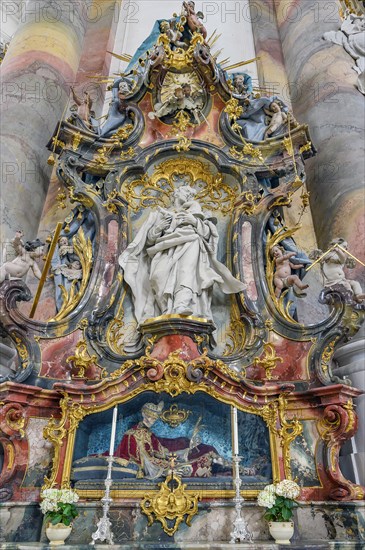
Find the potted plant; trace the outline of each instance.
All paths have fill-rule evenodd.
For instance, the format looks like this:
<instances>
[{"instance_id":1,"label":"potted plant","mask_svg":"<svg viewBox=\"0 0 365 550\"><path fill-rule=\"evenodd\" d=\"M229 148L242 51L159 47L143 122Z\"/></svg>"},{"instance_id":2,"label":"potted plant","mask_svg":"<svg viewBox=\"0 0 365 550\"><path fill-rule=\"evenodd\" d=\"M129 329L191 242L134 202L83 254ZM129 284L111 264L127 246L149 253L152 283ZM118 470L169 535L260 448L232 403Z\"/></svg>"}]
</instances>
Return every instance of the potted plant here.
<instances>
[{"instance_id":1,"label":"potted plant","mask_svg":"<svg viewBox=\"0 0 365 550\"><path fill-rule=\"evenodd\" d=\"M72 521L79 515L75 503L78 503L79 498L76 492L70 489L45 489L41 495L42 501L40 506L47 522L46 533L51 546L55 546L62 545L71 532L72 528Z\"/></svg>"},{"instance_id":2,"label":"potted plant","mask_svg":"<svg viewBox=\"0 0 365 550\"><path fill-rule=\"evenodd\" d=\"M294 531L294 525L292 521L293 512L293 508L295 504L295 499L300 495L300 488L294 481L285 479L278 483L267 485L258 495L257 501L259 506L267 508L264 514L264 518L268 521L270 533L275 540L277 544L290 544L290 539L293 535Z\"/></svg>"}]
</instances>

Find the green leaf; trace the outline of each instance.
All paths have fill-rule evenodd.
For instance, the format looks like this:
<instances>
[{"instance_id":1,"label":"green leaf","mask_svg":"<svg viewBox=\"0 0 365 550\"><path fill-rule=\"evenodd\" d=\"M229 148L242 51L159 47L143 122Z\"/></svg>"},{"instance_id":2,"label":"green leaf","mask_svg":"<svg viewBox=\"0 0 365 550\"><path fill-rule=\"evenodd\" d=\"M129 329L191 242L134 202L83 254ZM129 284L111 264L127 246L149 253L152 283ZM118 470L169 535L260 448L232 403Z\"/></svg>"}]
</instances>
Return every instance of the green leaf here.
<instances>
[{"instance_id":1,"label":"green leaf","mask_svg":"<svg viewBox=\"0 0 365 550\"><path fill-rule=\"evenodd\" d=\"M290 520L292 516L292 510L285 507L283 507L282 511L282 515L285 521Z\"/></svg>"},{"instance_id":2,"label":"green leaf","mask_svg":"<svg viewBox=\"0 0 365 550\"><path fill-rule=\"evenodd\" d=\"M55 514L51 520L51 522L54 526L55 525L62 522L62 518L63 519L61 514L56 514L56 516Z\"/></svg>"},{"instance_id":3,"label":"green leaf","mask_svg":"<svg viewBox=\"0 0 365 550\"><path fill-rule=\"evenodd\" d=\"M63 514L68 515L72 514L71 513L71 505L69 504L65 504L63 508Z\"/></svg>"},{"instance_id":4,"label":"green leaf","mask_svg":"<svg viewBox=\"0 0 365 550\"><path fill-rule=\"evenodd\" d=\"M64 525L69 526L71 522L71 520L69 518L65 518L63 521Z\"/></svg>"}]
</instances>

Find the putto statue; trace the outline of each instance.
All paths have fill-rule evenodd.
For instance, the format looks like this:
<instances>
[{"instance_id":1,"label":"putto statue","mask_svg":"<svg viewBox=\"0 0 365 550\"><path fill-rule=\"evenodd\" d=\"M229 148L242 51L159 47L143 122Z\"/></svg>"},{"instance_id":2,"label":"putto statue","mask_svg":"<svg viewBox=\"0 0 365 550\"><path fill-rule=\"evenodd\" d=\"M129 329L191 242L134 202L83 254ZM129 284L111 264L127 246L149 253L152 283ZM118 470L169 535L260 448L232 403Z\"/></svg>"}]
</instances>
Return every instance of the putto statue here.
<instances>
[{"instance_id":1,"label":"putto statue","mask_svg":"<svg viewBox=\"0 0 365 550\"><path fill-rule=\"evenodd\" d=\"M13 240L12 241L12 245L17 255L16 258L11 261L5 262L0 268L0 284L6 279L21 279L26 275L31 268L35 276L39 279L41 278L41 272L36 261L43 256L43 248L45 243L41 242L38 238L32 241L28 241L24 244L22 239L23 235L23 231L17 231Z\"/></svg>"},{"instance_id":2,"label":"putto statue","mask_svg":"<svg viewBox=\"0 0 365 550\"><path fill-rule=\"evenodd\" d=\"M216 219L203 212L199 203L195 198L196 191L188 185L184 185L174 190L172 207L168 210L161 208L151 213L133 240L119 258L119 263L123 270L125 280L132 290L136 318L139 323L162 314L173 314L192 315L212 320L211 304L213 287L217 283L225 294L230 294L244 291L245 285L233 277L229 270L216 258L218 241L218 234L216 226Z\"/></svg>"},{"instance_id":3,"label":"putto statue","mask_svg":"<svg viewBox=\"0 0 365 550\"><path fill-rule=\"evenodd\" d=\"M355 267L355 262L346 252L349 244L342 238L335 238L330 243L330 249L327 254L323 254L321 250L314 250L310 255L311 259L320 259L321 272L323 277L323 282L324 288L337 289L342 287L344 289L352 293L355 301L359 303L363 302L365 299L365 295L358 281L347 278L344 269L346 267L351 269Z\"/></svg>"},{"instance_id":4,"label":"putto statue","mask_svg":"<svg viewBox=\"0 0 365 550\"><path fill-rule=\"evenodd\" d=\"M290 261L292 258L296 256L296 252L288 252L286 253L282 246L273 246L270 252L275 264L275 268L273 281L275 288L275 295L278 299L284 289L293 287L301 291L307 289L309 285L302 282L298 275L292 273L292 270L295 270L303 268L304 264L295 264ZM297 293L298 296L305 296L305 293Z\"/></svg>"},{"instance_id":5,"label":"putto statue","mask_svg":"<svg viewBox=\"0 0 365 550\"><path fill-rule=\"evenodd\" d=\"M355 61L353 68L358 74L357 87L361 93L365 95L365 16L349 13L342 23L340 30L326 32L323 36L324 39L335 44L342 46L345 50Z\"/></svg>"}]
</instances>

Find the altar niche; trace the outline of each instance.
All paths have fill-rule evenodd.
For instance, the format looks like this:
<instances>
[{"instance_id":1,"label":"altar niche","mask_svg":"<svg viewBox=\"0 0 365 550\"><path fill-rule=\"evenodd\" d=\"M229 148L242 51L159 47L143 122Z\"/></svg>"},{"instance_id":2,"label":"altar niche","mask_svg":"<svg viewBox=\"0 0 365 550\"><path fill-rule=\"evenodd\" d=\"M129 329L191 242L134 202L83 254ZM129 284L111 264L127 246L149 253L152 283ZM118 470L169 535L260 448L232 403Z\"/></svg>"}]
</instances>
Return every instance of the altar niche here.
<instances>
[{"instance_id":1,"label":"altar niche","mask_svg":"<svg viewBox=\"0 0 365 550\"><path fill-rule=\"evenodd\" d=\"M119 405L112 479L112 493L114 497L135 497L136 493L156 490L169 471L171 454L177 455L175 472L181 476L188 489L200 494L202 498L211 497L229 498L233 496L232 471L231 407L199 392L193 396L172 397L165 393L157 394L148 391L128 402ZM102 496L107 469L112 416L112 409L88 416L80 423L76 435L72 461L71 480L82 498L94 498ZM272 480L272 473L269 431L261 416L238 411L239 450L242 457L240 469L244 496L255 496L260 489Z\"/></svg>"}]
</instances>

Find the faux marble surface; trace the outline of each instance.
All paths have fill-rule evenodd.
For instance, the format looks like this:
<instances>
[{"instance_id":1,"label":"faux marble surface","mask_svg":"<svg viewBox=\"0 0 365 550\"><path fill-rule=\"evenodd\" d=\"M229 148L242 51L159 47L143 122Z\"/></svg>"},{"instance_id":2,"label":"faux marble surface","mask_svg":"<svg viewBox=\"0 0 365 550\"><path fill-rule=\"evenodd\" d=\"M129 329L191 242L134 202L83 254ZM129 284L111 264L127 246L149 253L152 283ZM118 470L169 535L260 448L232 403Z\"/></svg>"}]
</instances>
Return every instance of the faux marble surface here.
<instances>
[{"instance_id":1,"label":"faux marble surface","mask_svg":"<svg viewBox=\"0 0 365 550\"><path fill-rule=\"evenodd\" d=\"M322 2L315 0L276 0L276 12L286 70L291 89L294 113L298 120L309 124L312 140L318 151L317 157L306 162L307 185L311 195L311 205L314 223L320 247L324 249L332 238L341 236L348 241L351 252L361 258L364 244L363 187L364 175L363 148L364 116L364 98L355 86L357 75L352 68L354 61L341 46L330 44L322 39L325 31L338 30L341 24L336 3Z\"/></svg>"},{"instance_id":2,"label":"faux marble surface","mask_svg":"<svg viewBox=\"0 0 365 550\"><path fill-rule=\"evenodd\" d=\"M114 550L192 550L224 550L233 549L270 550L283 550L289 546L258 541L254 541L253 544L247 543L239 543L233 544L218 542L207 543L196 543L192 544L178 543L136 543L130 542L120 545L95 544L95 550L101 550L105 549ZM289 547L293 550L363 550L364 544L345 541L335 541L333 542L293 543ZM0 545L0 550L48 550L50 545L39 543L22 543L20 544L6 543ZM90 545L62 545L63 550L90 550Z\"/></svg>"}]
</instances>

